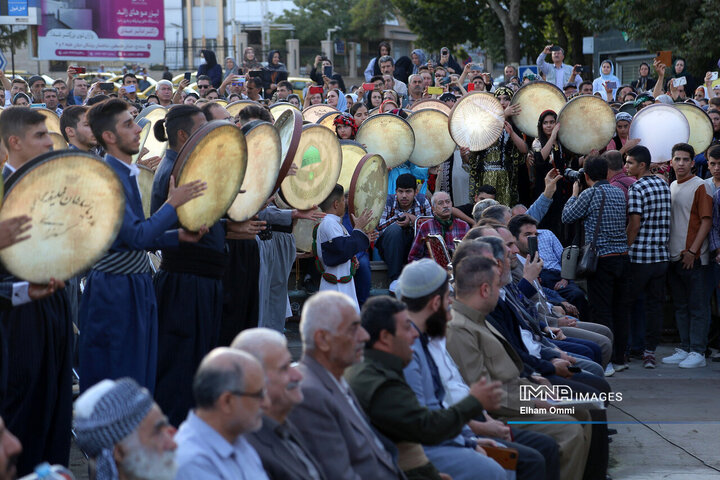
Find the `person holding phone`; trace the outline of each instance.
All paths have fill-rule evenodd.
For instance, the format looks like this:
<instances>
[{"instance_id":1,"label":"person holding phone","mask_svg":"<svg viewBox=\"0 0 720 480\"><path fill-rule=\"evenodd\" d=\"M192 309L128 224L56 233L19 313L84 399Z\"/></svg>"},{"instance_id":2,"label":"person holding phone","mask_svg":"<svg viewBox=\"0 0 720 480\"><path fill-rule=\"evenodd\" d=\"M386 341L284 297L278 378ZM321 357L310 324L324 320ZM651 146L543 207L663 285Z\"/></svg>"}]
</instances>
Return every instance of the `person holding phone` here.
<instances>
[{"instance_id":1,"label":"person holding phone","mask_svg":"<svg viewBox=\"0 0 720 480\"><path fill-rule=\"evenodd\" d=\"M578 87L582 80L578 70L570 65L564 63L565 56L564 51L561 47L553 45L547 45L537 58L536 63L540 72L544 74L547 81L554 84L562 90L567 83L575 83ZM546 54L551 54L552 64L545 62Z\"/></svg>"},{"instance_id":2,"label":"person holding phone","mask_svg":"<svg viewBox=\"0 0 720 480\"><path fill-rule=\"evenodd\" d=\"M323 85L332 79L336 80L341 91L346 92L346 87L343 79L341 75L333 70L333 66L331 60L325 56L317 55L309 76L317 85Z\"/></svg>"},{"instance_id":3,"label":"person holding phone","mask_svg":"<svg viewBox=\"0 0 720 480\"><path fill-rule=\"evenodd\" d=\"M697 85L697 83L693 77L688 73L685 59L681 57L677 57L673 63L672 72L672 78L677 79L684 77L686 82L684 86L684 92L694 92ZM680 87L680 82L677 82L676 86ZM667 90L670 90L669 86Z\"/></svg>"},{"instance_id":4,"label":"person holding phone","mask_svg":"<svg viewBox=\"0 0 720 480\"><path fill-rule=\"evenodd\" d=\"M610 102L614 100L617 90L621 83L618 77L614 75L614 64L608 59L606 59L601 62L600 71L600 76L593 81L593 94L599 92L604 100Z\"/></svg>"}]
</instances>

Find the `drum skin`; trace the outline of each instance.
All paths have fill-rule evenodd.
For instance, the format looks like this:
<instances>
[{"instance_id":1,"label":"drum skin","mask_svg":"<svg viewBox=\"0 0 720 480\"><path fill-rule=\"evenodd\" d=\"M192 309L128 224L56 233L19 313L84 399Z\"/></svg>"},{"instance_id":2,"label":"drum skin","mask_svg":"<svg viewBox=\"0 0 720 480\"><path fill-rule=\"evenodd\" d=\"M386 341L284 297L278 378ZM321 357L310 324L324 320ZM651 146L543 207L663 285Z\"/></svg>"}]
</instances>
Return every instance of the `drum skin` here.
<instances>
[{"instance_id":1,"label":"drum skin","mask_svg":"<svg viewBox=\"0 0 720 480\"><path fill-rule=\"evenodd\" d=\"M354 172L349 191L348 205L349 213L357 218L367 209L372 211L371 219L364 230L369 231L375 230L383 213L387 198L388 178L388 169L382 157L376 154L367 154L361 159Z\"/></svg>"},{"instance_id":2,"label":"drum skin","mask_svg":"<svg viewBox=\"0 0 720 480\"><path fill-rule=\"evenodd\" d=\"M125 205L125 194L120 180L110 166L92 154L75 150L62 150L41 155L20 168L7 179L4 202L0 211L0 222L19 215L28 215L32 220L31 238L0 251L0 260L11 273L17 277L33 283L46 284L53 278L64 281L88 269L103 256L115 240L123 221Z\"/></svg>"},{"instance_id":3,"label":"drum skin","mask_svg":"<svg viewBox=\"0 0 720 480\"><path fill-rule=\"evenodd\" d=\"M271 123L261 122L256 125L245 134L247 146L247 167L241 189L244 193L239 193L226 213L234 221L241 222L249 219L256 215L267 203L268 199L272 196L281 165L282 146L279 133Z\"/></svg>"},{"instance_id":4,"label":"drum skin","mask_svg":"<svg viewBox=\"0 0 720 480\"><path fill-rule=\"evenodd\" d=\"M653 104L642 109L636 114L630 126L629 138L640 138L640 144L648 148L651 154L652 163L661 163L671 160L672 146L681 142L686 143L690 135L690 126L684 114L678 109L673 106L664 104Z\"/></svg>"},{"instance_id":5,"label":"drum skin","mask_svg":"<svg viewBox=\"0 0 720 480\"><path fill-rule=\"evenodd\" d=\"M325 200L335 186L341 171L342 161L342 152L339 140L334 132L320 125L314 124L303 125L301 138L293 162L297 168L296 175L286 177L281 184L281 192L286 202L293 207L300 210L307 210Z\"/></svg>"},{"instance_id":6,"label":"drum skin","mask_svg":"<svg viewBox=\"0 0 720 480\"><path fill-rule=\"evenodd\" d=\"M705 151L710 145L712 141L714 132L712 121L707 113L697 106L687 103L676 103L674 106L680 110L686 117L690 126L690 134L688 142L694 149L697 154Z\"/></svg>"},{"instance_id":7,"label":"drum skin","mask_svg":"<svg viewBox=\"0 0 720 480\"><path fill-rule=\"evenodd\" d=\"M197 231L203 226L210 227L224 215L237 196L245 176L248 160L248 153L246 140L241 130L233 124L220 120L209 122L198 129L188 140L180 151L173 173L178 186L197 180L201 180L207 183L207 189L201 197L192 200L177 208L177 214L181 225L188 230Z\"/></svg>"},{"instance_id":8,"label":"drum skin","mask_svg":"<svg viewBox=\"0 0 720 480\"><path fill-rule=\"evenodd\" d=\"M302 115L298 109L283 112L275 122L274 125L279 134L282 146L282 163L276 183L273 190L277 191L285 178L293 162L301 137L303 125L303 120Z\"/></svg>"},{"instance_id":9,"label":"drum skin","mask_svg":"<svg viewBox=\"0 0 720 480\"><path fill-rule=\"evenodd\" d=\"M516 116L512 117L513 124L524 134L534 138L538 137L537 125L541 112L548 110L553 110L557 115L567 102L564 92L553 84L546 82L533 82L523 86L516 92L511 101L511 105L521 104L522 112Z\"/></svg>"},{"instance_id":10,"label":"drum skin","mask_svg":"<svg viewBox=\"0 0 720 480\"><path fill-rule=\"evenodd\" d=\"M581 95L570 100L562 109L558 115L558 121L560 128L558 132L558 139L565 148L576 154L587 155L593 150L600 150L608 145L616 131L616 124L615 115L609 105L601 98L588 95Z\"/></svg>"},{"instance_id":11,"label":"drum skin","mask_svg":"<svg viewBox=\"0 0 720 480\"><path fill-rule=\"evenodd\" d=\"M481 92L473 92L459 99L452 108L449 120L449 131L452 138L457 145L476 151L487 149L499 139L504 127L504 112L500 103L492 94Z\"/></svg>"},{"instance_id":12,"label":"drum skin","mask_svg":"<svg viewBox=\"0 0 720 480\"><path fill-rule=\"evenodd\" d=\"M389 168L394 168L409 160L415 146L415 136L412 128L406 120L394 114L385 113L374 115L365 120L359 128L356 135L356 141L364 145L369 153L375 153L381 155Z\"/></svg>"},{"instance_id":13,"label":"drum skin","mask_svg":"<svg viewBox=\"0 0 720 480\"><path fill-rule=\"evenodd\" d=\"M155 172L147 167L138 164L139 174L138 172L137 181L142 199L142 204L145 218L149 218L151 215L151 204L152 190Z\"/></svg>"},{"instance_id":14,"label":"drum skin","mask_svg":"<svg viewBox=\"0 0 720 480\"><path fill-rule=\"evenodd\" d=\"M349 192L351 182L357 166L366 154L368 153L362 145L352 140L341 140L342 158L342 168L337 183L343 186L344 192Z\"/></svg>"},{"instance_id":15,"label":"drum skin","mask_svg":"<svg viewBox=\"0 0 720 480\"><path fill-rule=\"evenodd\" d=\"M152 126L144 144L144 147L148 149L147 159L148 158L156 156L161 158L164 156L168 141L161 142L155 137L153 132L155 123L160 120L165 118L167 113L167 109L159 105L152 105L142 110L135 120L139 125L139 120L146 119L151 122Z\"/></svg>"},{"instance_id":16,"label":"drum skin","mask_svg":"<svg viewBox=\"0 0 720 480\"><path fill-rule=\"evenodd\" d=\"M301 113L299 109L290 103L284 102L278 102L269 107L270 113L274 121L277 121L284 112L289 110L293 110Z\"/></svg>"},{"instance_id":17,"label":"drum skin","mask_svg":"<svg viewBox=\"0 0 720 480\"><path fill-rule=\"evenodd\" d=\"M312 123L317 123L318 120L325 115L332 112L338 112L338 110L333 107L326 104L317 104L306 107L302 112L303 119Z\"/></svg>"},{"instance_id":18,"label":"drum skin","mask_svg":"<svg viewBox=\"0 0 720 480\"><path fill-rule=\"evenodd\" d=\"M414 113L408 120L413 130L415 138L414 148L410 158L411 162L421 167L434 167L446 161L455 151L456 144L450 134L448 116L441 111L433 109L424 109Z\"/></svg>"},{"instance_id":19,"label":"drum skin","mask_svg":"<svg viewBox=\"0 0 720 480\"><path fill-rule=\"evenodd\" d=\"M451 108L441 101L440 100L428 98L419 100L414 103L407 109L414 113L418 112L421 110L430 109L440 111L444 113L448 116L450 115Z\"/></svg>"}]
</instances>

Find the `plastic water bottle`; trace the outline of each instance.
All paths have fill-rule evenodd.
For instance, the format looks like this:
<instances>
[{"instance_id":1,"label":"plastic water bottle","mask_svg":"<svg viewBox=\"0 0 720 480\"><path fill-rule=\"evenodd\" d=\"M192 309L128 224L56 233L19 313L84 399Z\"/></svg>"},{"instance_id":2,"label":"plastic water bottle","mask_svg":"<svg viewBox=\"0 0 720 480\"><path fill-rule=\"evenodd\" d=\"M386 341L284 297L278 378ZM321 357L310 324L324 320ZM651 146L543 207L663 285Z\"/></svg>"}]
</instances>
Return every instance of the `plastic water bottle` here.
<instances>
[{"instance_id":1,"label":"plastic water bottle","mask_svg":"<svg viewBox=\"0 0 720 480\"><path fill-rule=\"evenodd\" d=\"M50 480L75 480L74 475L67 469L61 465L54 465L52 466L47 463L42 463L35 467L35 472L21 478L20 480L35 480L39 479Z\"/></svg>"}]
</instances>

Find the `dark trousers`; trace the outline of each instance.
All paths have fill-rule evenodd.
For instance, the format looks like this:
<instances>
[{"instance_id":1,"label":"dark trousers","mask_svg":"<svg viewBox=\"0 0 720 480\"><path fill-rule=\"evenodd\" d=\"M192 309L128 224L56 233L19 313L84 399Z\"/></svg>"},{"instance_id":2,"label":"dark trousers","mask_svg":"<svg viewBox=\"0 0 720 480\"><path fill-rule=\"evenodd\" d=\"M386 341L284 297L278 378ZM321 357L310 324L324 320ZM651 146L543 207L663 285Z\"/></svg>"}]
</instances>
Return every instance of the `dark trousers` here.
<instances>
[{"instance_id":1,"label":"dark trousers","mask_svg":"<svg viewBox=\"0 0 720 480\"><path fill-rule=\"evenodd\" d=\"M517 467L517 478L525 480L543 479L548 480L559 480L559 451L558 446L554 439L548 435L538 432L528 430L511 428L514 442L499 441L511 448L518 448L519 456ZM544 469L538 468L539 463L538 455L543 459Z\"/></svg>"},{"instance_id":2,"label":"dark trousers","mask_svg":"<svg viewBox=\"0 0 720 480\"><path fill-rule=\"evenodd\" d=\"M605 480L607 471L609 456L608 430L607 423L594 423L592 427L592 435L590 448L583 478L585 480ZM578 373L567 379L554 375L545 377L554 385L569 385L574 391L596 395L600 392L609 393L611 389L605 379L584 373ZM592 409L589 412L593 422L607 422L606 410Z\"/></svg>"},{"instance_id":3,"label":"dark trousers","mask_svg":"<svg viewBox=\"0 0 720 480\"><path fill-rule=\"evenodd\" d=\"M359 264L354 280L357 299L360 307L361 307L369 297L371 288L371 277L370 256L365 250L356 256Z\"/></svg>"},{"instance_id":4,"label":"dark trousers","mask_svg":"<svg viewBox=\"0 0 720 480\"><path fill-rule=\"evenodd\" d=\"M710 322L710 299L709 286L710 270L709 265L703 266L698 258L691 270L683 269L681 261L671 262L668 272L668 276L675 312L675 318L681 341L681 348L687 351L704 354L706 348Z\"/></svg>"},{"instance_id":5,"label":"dark trousers","mask_svg":"<svg viewBox=\"0 0 720 480\"><path fill-rule=\"evenodd\" d=\"M579 311L581 320L588 321L588 301L582 289L572 281L568 281L568 286L555 291L567 301L576 307ZM553 270L543 269L540 274L540 278L542 286L550 289L554 289L555 284L562 279L559 271Z\"/></svg>"},{"instance_id":6,"label":"dark trousers","mask_svg":"<svg viewBox=\"0 0 720 480\"><path fill-rule=\"evenodd\" d=\"M635 300L631 302L630 311L630 321L628 345L628 351L633 352L642 353L645 348L646 316L645 305L645 295L644 291L638 290L634 292L640 294ZM631 262L631 279L632 275L633 264Z\"/></svg>"},{"instance_id":7,"label":"dark trousers","mask_svg":"<svg viewBox=\"0 0 720 480\"><path fill-rule=\"evenodd\" d=\"M399 277L403 267L408 263L408 257L414 237L412 228L403 228L395 223L385 229L376 244L378 251L388 267L388 281L391 282L395 280Z\"/></svg>"},{"instance_id":8,"label":"dark trousers","mask_svg":"<svg viewBox=\"0 0 720 480\"><path fill-rule=\"evenodd\" d=\"M566 339L562 341L558 340L551 340L551 342L558 346L562 350L571 355L576 354L584 356L601 365L602 365L602 351L599 345L593 341L576 338L566 337Z\"/></svg>"},{"instance_id":9,"label":"dark trousers","mask_svg":"<svg viewBox=\"0 0 720 480\"><path fill-rule=\"evenodd\" d=\"M240 331L258 326L259 304L259 294L258 287L260 267L260 256L259 249L256 239L249 240L228 240L229 260L223 281L223 312L218 343L222 346L228 346Z\"/></svg>"},{"instance_id":10,"label":"dark trousers","mask_svg":"<svg viewBox=\"0 0 720 480\"><path fill-rule=\"evenodd\" d=\"M629 307L628 303L629 281L629 257L625 255L599 257L596 272L588 277L588 296L593 322L603 324L612 330L614 337L612 363L624 363L624 356L627 342L629 327Z\"/></svg>"},{"instance_id":11,"label":"dark trousers","mask_svg":"<svg viewBox=\"0 0 720 480\"><path fill-rule=\"evenodd\" d=\"M668 269L668 262L660 262L658 263L631 263L630 267L631 277L631 291L637 293L636 300L644 300L643 304L645 331L645 336L644 346L646 350L655 351L660 341L664 315L663 310L665 299L666 274ZM639 323L634 316L630 323ZM633 313L636 314L636 308L633 308Z\"/></svg>"}]
</instances>

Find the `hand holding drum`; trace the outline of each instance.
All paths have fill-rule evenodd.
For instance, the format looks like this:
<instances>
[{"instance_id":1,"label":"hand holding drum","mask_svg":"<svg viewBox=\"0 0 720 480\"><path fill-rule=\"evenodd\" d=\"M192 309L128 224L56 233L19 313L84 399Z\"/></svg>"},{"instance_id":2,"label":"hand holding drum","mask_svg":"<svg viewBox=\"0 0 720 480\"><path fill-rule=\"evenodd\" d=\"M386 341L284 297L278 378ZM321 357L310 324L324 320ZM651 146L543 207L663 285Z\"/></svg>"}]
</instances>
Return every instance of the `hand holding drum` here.
<instances>
[{"instance_id":1,"label":"hand holding drum","mask_svg":"<svg viewBox=\"0 0 720 480\"><path fill-rule=\"evenodd\" d=\"M207 188L207 183L200 180L196 180L180 186L181 187L175 187L175 181L174 176L171 176L169 188L168 201L169 204L176 208L183 205L191 200L202 196Z\"/></svg>"}]
</instances>

